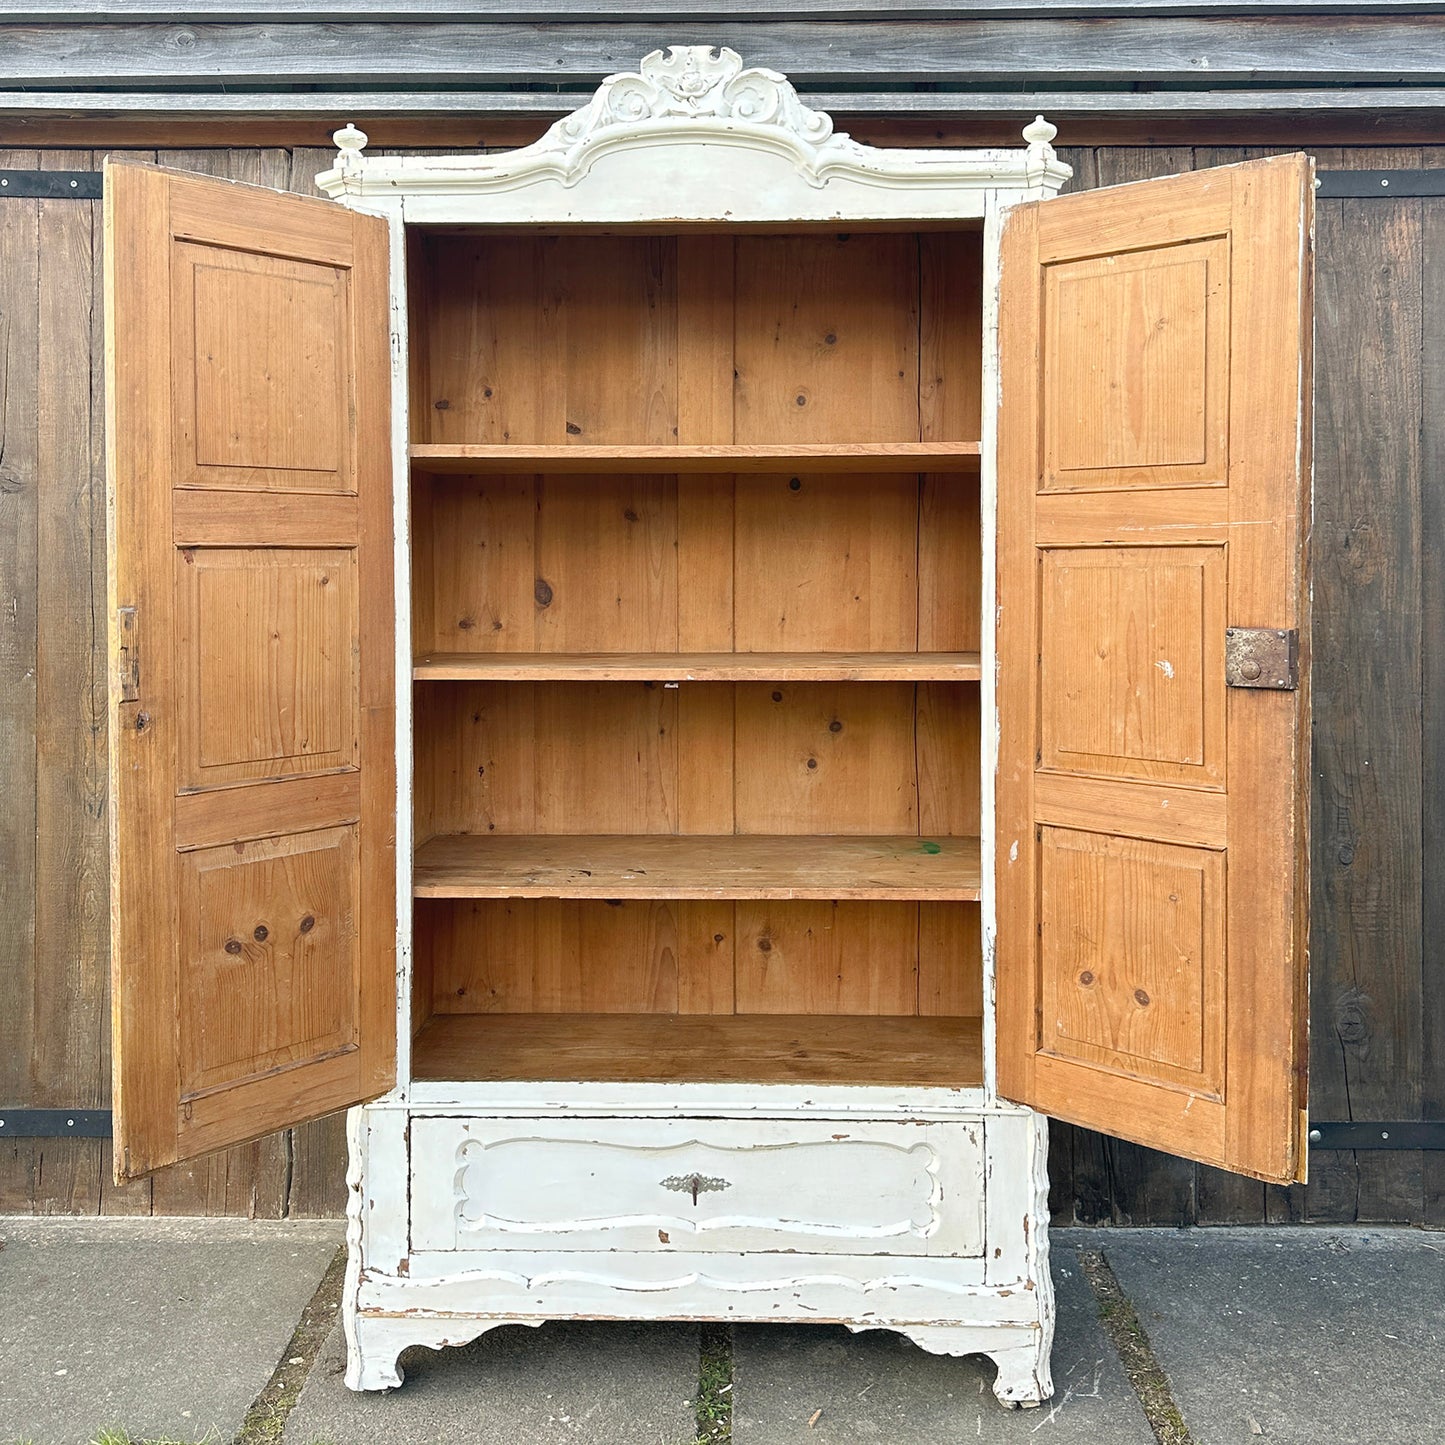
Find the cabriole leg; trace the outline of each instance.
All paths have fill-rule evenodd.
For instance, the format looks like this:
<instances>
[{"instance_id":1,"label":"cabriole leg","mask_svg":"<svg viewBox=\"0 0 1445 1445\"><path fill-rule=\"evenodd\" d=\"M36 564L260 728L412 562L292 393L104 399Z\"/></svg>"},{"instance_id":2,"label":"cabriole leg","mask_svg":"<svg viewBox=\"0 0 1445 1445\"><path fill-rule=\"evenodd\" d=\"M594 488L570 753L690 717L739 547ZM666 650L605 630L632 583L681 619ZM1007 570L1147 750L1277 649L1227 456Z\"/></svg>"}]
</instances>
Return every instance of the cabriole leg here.
<instances>
[{"instance_id":1,"label":"cabriole leg","mask_svg":"<svg viewBox=\"0 0 1445 1445\"><path fill-rule=\"evenodd\" d=\"M998 1370L993 1388L998 1401L1011 1408L1032 1408L1038 1406L1053 1393L1048 1350L1041 1339L1038 1343L990 1352Z\"/></svg>"},{"instance_id":2,"label":"cabriole leg","mask_svg":"<svg viewBox=\"0 0 1445 1445\"><path fill-rule=\"evenodd\" d=\"M1053 1393L1050 1365L1052 1329L1013 1328L1006 1334L1011 1343L1003 1343L994 1331L985 1332L976 1327L919 1326L899 1330L918 1346L932 1353L959 1356L972 1354L983 1355L993 1360L998 1370L993 1389L1000 1402L1011 1408L1038 1406Z\"/></svg>"},{"instance_id":3,"label":"cabriole leg","mask_svg":"<svg viewBox=\"0 0 1445 1445\"><path fill-rule=\"evenodd\" d=\"M353 1314L347 1321L347 1364L344 1383L353 1391L376 1391L399 1388L405 1376L397 1362L401 1351L414 1340L402 1337L405 1332L396 1329L392 1320Z\"/></svg>"}]
</instances>

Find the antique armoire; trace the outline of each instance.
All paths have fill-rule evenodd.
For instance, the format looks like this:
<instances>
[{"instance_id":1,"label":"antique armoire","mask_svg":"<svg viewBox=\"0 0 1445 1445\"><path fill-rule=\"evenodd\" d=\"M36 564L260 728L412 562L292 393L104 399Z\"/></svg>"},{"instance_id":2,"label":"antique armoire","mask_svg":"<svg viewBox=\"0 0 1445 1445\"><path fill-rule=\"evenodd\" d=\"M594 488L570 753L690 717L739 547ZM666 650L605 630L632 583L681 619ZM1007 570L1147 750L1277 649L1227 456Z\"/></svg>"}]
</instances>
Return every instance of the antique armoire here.
<instances>
[{"instance_id":1,"label":"antique armoire","mask_svg":"<svg viewBox=\"0 0 1445 1445\"><path fill-rule=\"evenodd\" d=\"M371 157L351 126L315 200L128 163L107 169L116 1165L126 1177L350 1105L348 1384L397 1386L399 1352L547 1319L820 1320L901 1332L929 1351L992 1356L1000 1400L1031 1405L1051 1393L1045 1114L1272 1181L1302 1177L1304 1131L1311 165L1296 155L1055 199L1068 175L1040 118L1017 150L870 149L836 133L779 75L702 46L655 51L527 148L499 155Z\"/></svg>"}]
</instances>

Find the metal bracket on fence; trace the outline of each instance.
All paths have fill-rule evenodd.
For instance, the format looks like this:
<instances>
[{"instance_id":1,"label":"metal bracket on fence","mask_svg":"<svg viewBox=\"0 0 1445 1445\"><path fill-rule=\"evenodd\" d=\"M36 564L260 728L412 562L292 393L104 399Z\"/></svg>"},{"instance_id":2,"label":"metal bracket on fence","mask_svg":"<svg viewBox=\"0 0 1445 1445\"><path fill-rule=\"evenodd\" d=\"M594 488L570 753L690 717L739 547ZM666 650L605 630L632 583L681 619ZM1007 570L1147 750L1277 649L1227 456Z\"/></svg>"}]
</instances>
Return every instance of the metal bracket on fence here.
<instances>
[{"instance_id":1,"label":"metal bracket on fence","mask_svg":"<svg viewBox=\"0 0 1445 1445\"><path fill-rule=\"evenodd\" d=\"M7 197L16 198L72 199L97 200L103 195L103 173L99 171L64 171L0 170L0 200Z\"/></svg>"},{"instance_id":2,"label":"metal bracket on fence","mask_svg":"<svg viewBox=\"0 0 1445 1445\"><path fill-rule=\"evenodd\" d=\"M1350 198L1402 199L1416 197L1445 196L1445 169L1413 169L1319 171L1316 177L1316 196L1321 199Z\"/></svg>"},{"instance_id":3,"label":"metal bracket on fence","mask_svg":"<svg viewBox=\"0 0 1445 1445\"><path fill-rule=\"evenodd\" d=\"M0 1145L9 1137L26 1138L57 1138L61 1137L112 1138L112 1111L103 1109L0 1108Z\"/></svg>"},{"instance_id":4,"label":"metal bracket on fence","mask_svg":"<svg viewBox=\"0 0 1445 1445\"><path fill-rule=\"evenodd\" d=\"M1445 1121L1312 1122L1309 1129L1308 1140L1311 1148L1321 1150L1417 1150L1438 1151L1445 1150Z\"/></svg>"}]
</instances>

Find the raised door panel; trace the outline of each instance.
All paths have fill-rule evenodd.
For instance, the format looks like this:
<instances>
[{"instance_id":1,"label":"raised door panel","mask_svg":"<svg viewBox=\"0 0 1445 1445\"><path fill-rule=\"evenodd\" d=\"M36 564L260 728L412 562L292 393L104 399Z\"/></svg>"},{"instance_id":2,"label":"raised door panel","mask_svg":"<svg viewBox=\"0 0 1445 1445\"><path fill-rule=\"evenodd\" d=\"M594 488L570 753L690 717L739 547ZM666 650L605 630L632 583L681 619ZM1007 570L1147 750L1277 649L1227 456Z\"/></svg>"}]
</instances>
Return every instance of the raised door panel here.
<instances>
[{"instance_id":1,"label":"raised door panel","mask_svg":"<svg viewBox=\"0 0 1445 1445\"><path fill-rule=\"evenodd\" d=\"M1277 692L1226 685L1226 633L1230 627L1298 628L1307 661L1307 601L1310 163L1287 157L1018 207L1003 237L1002 389L1009 415L1000 435L997 647L1001 661L997 835L999 1088L1008 1097L1087 1126L1268 1180L1294 1180L1303 1169L1308 684Z\"/></svg>"},{"instance_id":2,"label":"raised door panel","mask_svg":"<svg viewBox=\"0 0 1445 1445\"><path fill-rule=\"evenodd\" d=\"M379 1094L394 1080L395 788L387 245L386 224L324 203L141 166L107 167L106 245L114 683L111 714L116 1172L128 1178Z\"/></svg>"},{"instance_id":3,"label":"raised door panel","mask_svg":"<svg viewBox=\"0 0 1445 1445\"><path fill-rule=\"evenodd\" d=\"M348 418L336 412L331 400L345 392L352 350L350 277L352 258L343 238L323 262L263 255L224 244L175 241L171 265L175 485L212 488L354 492ZM201 213L196 230L205 230L204 208Z\"/></svg>"}]
</instances>

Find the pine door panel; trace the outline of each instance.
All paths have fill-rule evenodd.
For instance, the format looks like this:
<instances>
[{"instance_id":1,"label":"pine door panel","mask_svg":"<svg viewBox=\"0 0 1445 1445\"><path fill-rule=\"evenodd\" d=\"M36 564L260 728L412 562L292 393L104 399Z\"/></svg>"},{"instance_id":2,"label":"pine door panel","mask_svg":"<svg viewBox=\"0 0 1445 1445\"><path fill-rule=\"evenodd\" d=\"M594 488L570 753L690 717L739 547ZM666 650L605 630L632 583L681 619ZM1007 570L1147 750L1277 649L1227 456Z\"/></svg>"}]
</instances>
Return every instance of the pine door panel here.
<instances>
[{"instance_id":1,"label":"pine door panel","mask_svg":"<svg viewBox=\"0 0 1445 1445\"><path fill-rule=\"evenodd\" d=\"M1004 233L999 538L998 998L1000 1091L1061 1118L1254 1176L1286 1182L1303 1171L1307 689L1260 691L1226 686L1227 627L1298 628L1307 659L1307 598L1310 168L1304 157L1288 157L1021 206Z\"/></svg>"},{"instance_id":2,"label":"pine door panel","mask_svg":"<svg viewBox=\"0 0 1445 1445\"><path fill-rule=\"evenodd\" d=\"M122 1178L253 1137L382 1092L394 1080L395 786L386 224L322 202L126 164L106 170L112 605L127 622L113 634L112 766L116 1166Z\"/></svg>"}]
</instances>

